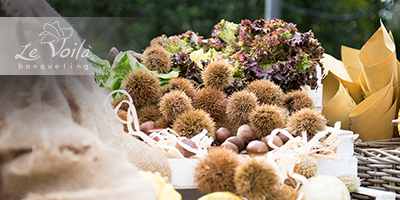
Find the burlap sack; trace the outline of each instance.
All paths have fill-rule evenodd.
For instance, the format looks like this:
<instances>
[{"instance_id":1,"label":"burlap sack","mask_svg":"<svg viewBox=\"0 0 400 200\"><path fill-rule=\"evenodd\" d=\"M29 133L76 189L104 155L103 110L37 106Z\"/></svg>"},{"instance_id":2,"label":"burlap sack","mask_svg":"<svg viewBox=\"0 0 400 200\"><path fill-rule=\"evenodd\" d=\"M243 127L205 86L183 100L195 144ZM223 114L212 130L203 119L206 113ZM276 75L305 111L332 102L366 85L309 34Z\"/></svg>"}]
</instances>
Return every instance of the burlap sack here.
<instances>
[{"instance_id":1,"label":"burlap sack","mask_svg":"<svg viewBox=\"0 0 400 200\"><path fill-rule=\"evenodd\" d=\"M38 102L33 102L27 107L16 110L9 115L1 123L0 151L2 156L1 169L2 190L1 199L84 199L156 199L156 190L151 183L139 176L135 167L116 150L107 146L97 137L92 134L90 130L73 122L72 118L67 117L55 107Z\"/></svg>"},{"instance_id":2,"label":"burlap sack","mask_svg":"<svg viewBox=\"0 0 400 200\"><path fill-rule=\"evenodd\" d=\"M138 174L138 169L146 171L159 172L166 177L170 177L170 169L167 159L144 143L125 133L122 124L117 121L113 113L110 105L103 105L105 95L101 93L92 76L84 76L65 75L61 76L0 76L0 199L139 199L156 199L157 195L154 186ZM45 1L37 0L22 1L16 0L0 0L0 16L59 16ZM86 64L86 59L70 61L76 63Z\"/></svg>"}]
</instances>

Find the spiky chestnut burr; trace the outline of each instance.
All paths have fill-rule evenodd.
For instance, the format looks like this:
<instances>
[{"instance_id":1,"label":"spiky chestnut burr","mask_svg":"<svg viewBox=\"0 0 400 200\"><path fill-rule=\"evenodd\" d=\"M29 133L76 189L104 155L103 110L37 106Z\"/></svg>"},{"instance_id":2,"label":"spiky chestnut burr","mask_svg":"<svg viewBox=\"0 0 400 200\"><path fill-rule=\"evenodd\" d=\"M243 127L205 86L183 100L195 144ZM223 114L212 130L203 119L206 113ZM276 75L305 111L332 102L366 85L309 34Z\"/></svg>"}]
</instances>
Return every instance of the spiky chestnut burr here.
<instances>
[{"instance_id":1,"label":"spiky chestnut burr","mask_svg":"<svg viewBox=\"0 0 400 200\"><path fill-rule=\"evenodd\" d=\"M223 90L229 86L233 80L233 75L232 70L230 64L223 60L216 60L218 61L213 61L211 62L207 65L202 73L202 78L206 87L211 87L219 90Z\"/></svg>"},{"instance_id":2,"label":"spiky chestnut burr","mask_svg":"<svg viewBox=\"0 0 400 200\"><path fill-rule=\"evenodd\" d=\"M345 184L348 189L350 193L353 192L354 192L360 187L361 183L361 182L360 178L355 175L349 174L345 174L337 177Z\"/></svg>"},{"instance_id":3,"label":"spiky chestnut burr","mask_svg":"<svg viewBox=\"0 0 400 200\"><path fill-rule=\"evenodd\" d=\"M236 125L240 125L249 123L249 115L257 106L258 105L257 101L257 97L252 93L248 91L244 90L236 92L234 92L228 99L227 108L226 112L228 120L232 123Z\"/></svg>"},{"instance_id":4,"label":"spiky chestnut burr","mask_svg":"<svg viewBox=\"0 0 400 200\"><path fill-rule=\"evenodd\" d=\"M235 177L234 179L238 194L245 197L249 199L270 199L273 194L280 190L281 186L280 184L280 180L273 167L264 160L251 159L238 167L235 173Z\"/></svg>"},{"instance_id":5,"label":"spiky chestnut burr","mask_svg":"<svg viewBox=\"0 0 400 200\"><path fill-rule=\"evenodd\" d=\"M166 94L170 92L170 88L169 85L165 85L160 87L159 86L158 93L158 94L154 102L155 104L159 105L160 102L162 97Z\"/></svg>"},{"instance_id":6,"label":"spiky chestnut burr","mask_svg":"<svg viewBox=\"0 0 400 200\"><path fill-rule=\"evenodd\" d=\"M148 69L153 71L157 71L160 73L168 73L171 68L171 57L170 53L165 50L162 46L157 45L153 45L146 48L143 54L143 63Z\"/></svg>"},{"instance_id":7,"label":"spiky chestnut burr","mask_svg":"<svg viewBox=\"0 0 400 200\"><path fill-rule=\"evenodd\" d=\"M286 124L285 123L285 117L281 107L279 107L276 105L262 104L264 105L258 106L251 112L249 117L250 125L255 131L256 135L259 140L263 137L269 135L272 131L273 130L277 128L284 128Z\"/></svg>"},{"instance_id":8,"label":"spiky chestnut burr","mask_svg":"<svg viewBox=\"0 0 400 200\"><path fill-rule=\"evenodd\" d=\"M215 135L215 124L210 116L204 110L198 109L194 109L196 110L189 110L178 116L172 125L172 129L177 132L180 136L184 136L190 139L191 138L200 133L205 129L209 132L206 134L210 137L216 138Z\"/></svg>"},{"instance_id":9,"label":"spiky chestnut burr","mask_svg":"<svg viewBox=\"0 0 400 200\"><path fill-rule=\"evenodd\" d=\"M159 108L161 113L165 118L169 118L171 122L172 121L178 117L181 114L189 110L193 109L190 98L183 92L179 90L175 90L177 91L173 91L169 92L162 97L161 98L159 104Z\"/></svg>"},{"instance_id":10,"label":"spiky chestnut burr","mask_svg":"<svg viewBox=\"0 0 400 200\"><path fill-rule=\"evenodd\" d=\"M166 94L166 93L170 92L170 88L168 84L167 86L163 86L159 88L159 98L160 98Z\"/></svg>"},{"instance_id":11,"label":"spiky chestnut burr","mask_svg":"<svg viewBox=\"0 0 400 200\"><path fill-rule=\"evenodd\" d=\"M177 77L170 80L169 85L168 87L170 91L173 90L180 90L184 92L190 99L193 99L196 94L196 90L193 83L188 79L184 78Z\"/></svg>"},{"instance_id":12,"label":"spiky chestnut burr","mask_svg":"<svg viewBox=\"0 0 400 200\"><path fill-rule=\"evenodd\" d=\"M123 97L121 97L114 99L111 103L112 107L114 108L124 100L129 100L127 96L126 98L125 94ZM130 106L126 103L123 103L120 108L122 110L127 111L129 107Z\"/></svg>"},{"instance_id":13,"label":"spiky chestnut burr","mask_svg":"<svg viewBox=\"0 0 400 200\"><path fill-rule=\"evenodd\" d=\"M121 109L117 111L117 114L122 120L127 121L127 111L121 110ZM123 127L125 132L129 132L129 130L127 126L127 124L123 124ZM135 130L133 121L132 124L132 129Z\"/></svg>"},{"instance_id":14,"label":"spiky chestnut burr","mask_svg":"<svg viewBox=\"0 0 400 200\"><path fill-rule=\"evenodd\" d=\"M294 172L302 175L308 178L315 176L316 173L318 169L318 165L317 161L314 157L308 156L304 156L303 158L302 156L300 162L296 164L294 168Z\"/></svg>"},{"instance_id":15,"label":"spiky chestnut burr","mask_svg":"<svg viewBox=\"0 0 400 200\"><path fill-rule=\"evenodd\" d=\"M172 120L166 117L162 116L160 118L155 121L156 128L161 129L167 128L171 126L172 124Z\"/></svg>"},{"instance_id":16,"label":"spiky chestnut burr","mask_svg":"<svg viewBox=\"0 0 400 200\"><path fill-rule=\"evenodd\" d=\"M292 135L297 136L301 136L303 131L307 132L307 136L308 140L309 140L314 137L317 132L322 131L325 129L327 122L324 116L319 112L314 109L308 108L304 108L294 113L288 118L288 122L287 125Z\"/></svg>"},{"instance_id":17,"label":"spiky chestnut burr","mask_svg":"<svg viewBox=\"0 0 400 200\"><path fill-rule=\"evenodd\" d=\"M259 104L270 104L280 106L284 105L283 104L284 94L282 90L279 86L272 82L268 80L254 80L256 81L252 81L247 87L246 90L247 90L254 93L258 99Z\"/></svg>"},{"instance_id":18,"label":"spiky chestnut burr","mask_svg":"<svg viewBox=\"0 0 400 200\"><path fill-rule=\"evenodd\" d=\"M154 121L158 120L161 116L161 114L157 105L153 104L149 104L147 105L146 105L137 110L138 119L140 124L145 122L148 121Z\"/></svg>"},{"instance_id":19,"label":"spiky chestnut burr","mask_svg":"<svg viewBox=\"0 0 400 200\"><path fill-rule=\"evenodd\" d=\"M284 107L286 107L289 112L289 116L290 115L297 111L302 109L303 108L310 108L314 109L315 107L313 100L310 96L307 91L296 90L288 93L284 95L283 103Z\"/></svg>"},{"instance_id":20,"label":"spiky chestnut burr","mask_svg":"<svg viewBox=\"0 0 400 200\"><path fill-rule=\"evenodd\" d=\"M236 191L234 176L235 174L235 170L239 164L238 155L233 151L225 147L216 147L210 149L207 156L202 159L200 159L198 165L195 167L194 180L199 190L205 193L210 193L220 191L229 191L235 193Z\"/></svg>"},{"instance_id":21,"label":"spiky chestnut burr","mask_svg":"<svg viewBox=\"0 0 400 200\"><path fill-rule=\"evenodd\" d=\"M226 118L226 109L227 101L228 101L225 93L219 90L213 88L207 87L209 88L204 88L199 90L193 100L193 107L198 109L202 109L208 113L209 113L212 118L216 121L223 120Z\"/></svg>"},{"instance_id":22,"label":"spiky chestnut burr","mask_svg":"<svg viewBox=\"0 0 400 200\"><path fill-rule=\"evenodd\" d=\"M148 71L144 70L133 70L126 76L124 81L122 83L122 88L128 92L132 98L133 102L134 105L137 106L144 105L154 100L158 95L158 88L160 87L160 83L158 79L155 75Z\"/></svg>"}]
</instances>

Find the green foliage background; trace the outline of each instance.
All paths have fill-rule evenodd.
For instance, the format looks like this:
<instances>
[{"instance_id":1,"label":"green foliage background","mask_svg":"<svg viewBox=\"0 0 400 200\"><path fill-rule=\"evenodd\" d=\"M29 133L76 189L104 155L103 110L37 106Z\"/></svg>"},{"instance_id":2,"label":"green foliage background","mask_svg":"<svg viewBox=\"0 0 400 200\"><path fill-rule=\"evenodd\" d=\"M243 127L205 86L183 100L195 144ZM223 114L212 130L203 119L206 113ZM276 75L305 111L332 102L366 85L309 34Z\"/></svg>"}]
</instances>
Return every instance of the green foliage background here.
<instances>
[{"instance_id":1,"label":"green foliage background","mask_svg":"<svg viewBox=\"0 0 400 200\"><path fill-rule=\"evenodd\" d=\"M162 1L148 0L89 0L85 1L79 0L48 0L53 7L73 24L82 38L87 40L85 44L90 44L92 51L104 59L112 46L116 47L120 50L133 50L141 53L149 44L151 39L164 34L168 36L180 34L188 30L192 30L207 38L211 37L211 29L222 19L240 24L242 19L256 20L264 17L265 5L265 0L232 0L228 1L216 0L193 1L187 0L166 0ZM360 49L363 45L379 27L381 18L388 30L392 30L395 40L400 40L400 30L399 23L400 3L391 1L371 0L322 0L318 1L304 0L300 1L294 0L283 0L281 4L282 14L281 18L286 21L295 23L301 32L305 32L311 29L324 48L326 52L340 59L340 49L342 45Z\"/></svg>"}]
</instances>

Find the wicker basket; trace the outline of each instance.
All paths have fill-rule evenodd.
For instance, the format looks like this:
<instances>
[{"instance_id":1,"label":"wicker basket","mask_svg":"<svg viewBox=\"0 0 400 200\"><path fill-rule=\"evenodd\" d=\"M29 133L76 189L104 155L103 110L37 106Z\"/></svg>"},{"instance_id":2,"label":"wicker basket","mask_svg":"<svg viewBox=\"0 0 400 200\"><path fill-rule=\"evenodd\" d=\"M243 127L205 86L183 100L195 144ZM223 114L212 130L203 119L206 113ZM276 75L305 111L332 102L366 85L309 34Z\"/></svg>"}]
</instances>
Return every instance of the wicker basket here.
<instances>
[{"instance_id":1,"label":"wicker basket","mask_svg":"<svg viewBox=\"0 0 400 200\"><path fill-rule=\"evenodd\" d=\"M362 180L362 186L365 187L388 191L396 192L396 199L400 199L400 138L391 138L391 139L371 141L367 142L355 142L355 149L354 147L355 155L358 160L358 175ZM352 194L352 199L375 199L373 198L357 194Z\"/></svg>"}]
</instances>

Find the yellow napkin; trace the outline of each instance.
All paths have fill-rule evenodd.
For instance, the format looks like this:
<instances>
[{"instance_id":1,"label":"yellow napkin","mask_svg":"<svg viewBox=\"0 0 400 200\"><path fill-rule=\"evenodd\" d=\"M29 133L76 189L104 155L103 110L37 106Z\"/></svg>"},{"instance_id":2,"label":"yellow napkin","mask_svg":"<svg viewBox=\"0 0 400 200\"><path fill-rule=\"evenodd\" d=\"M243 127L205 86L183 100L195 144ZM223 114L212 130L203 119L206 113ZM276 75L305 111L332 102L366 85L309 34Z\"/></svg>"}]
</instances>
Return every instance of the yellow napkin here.
<instances>
[{"instance_id":1,"label":"yellow napkin","mask_svg":"<svg viewBox=\"0 0 400 200\"><path fill-rule=\"evenodd\" d=\"M370 95L365 95L367 96L371 95L386 86L390 81L393 74L394 76L394 84L398 86L397 67L397 63L395 49L395 45L392 39L382 23L381 22L381 26L374 34L364 45L361 49L359 55L359 59L362 65L362 69L364 73L366 84Z\"/></svg>"},{"instance_id":2,"label":"yellow napkin","mask_svg":"<svg viewBox=\"0 0 400 200\"><path fill-rule=\"evenodd\" d=\"M391 138L393 135L394 128L391 124L391 120L395 118L396 112L397 98L394 98L393 81L391 81L387 86L378 91L374 93L362 102L355 107L350 114L350 129L355 133L359 134L359 137L364 141L376 140L381 139Z\"/></svg>"},{"instance_id":3,"label":"yellow napkin","mask_svg":"<svg viewBox=\"0 0 400 200\"><path fill-rule=\"evenodd\" d=\"M333 127L337 121L341 121L341 129L349 129L349 125L350 121L349 116L350 113L356 105L356 104L345 88L341 82L333 73L329 71L325 78L322 80L323 88L323 99L322 97L323 103L322 112L326 119L328 119L328 125Z\"/></svg>"},{"instance_id":4,"label":"yellow napkin","mask_svg":"<svg viewBox=\"0 0 400 200\"><path fill-rule=\"evenodd\" d=\"M398 135L398 131L391 125L391 121L397 117L399 106L398 107L399 87L398 74L400 71L400 63L396 58L394 39L390 32L389 34L381 22L381 26L365 44L360 50L342 46L342 62L328 55L326 55L323 61L327 76L322 80L323 86L323 113L329 121L342 120L342 128L348 129L359 135L362 140L366 141L390 138L394 136ZM354 101L352 102L349 97Z\"/></svg>"},{"instance_id":5,"label":"yellow napkin","mask_svg":"<svg viewBox=\"0 0 400 200\"><path fill-rule=\"evenodd\" d=\"M325 68L325 74L329 72L340 80L344 87L355 102L357 104L364 99L362 92L363 91L361 85L357 82L360 72L357 68L361 69L360 64L353 63L352 59L347 59L346 58L347 62L338 60L332 56L328 54L324 54L324 58L321 61ZM346 47L342 47L342 51L348 52L353 52L352 49ZM343 54L342 57L343 59Z\"/></svg>"}]
</instances>

